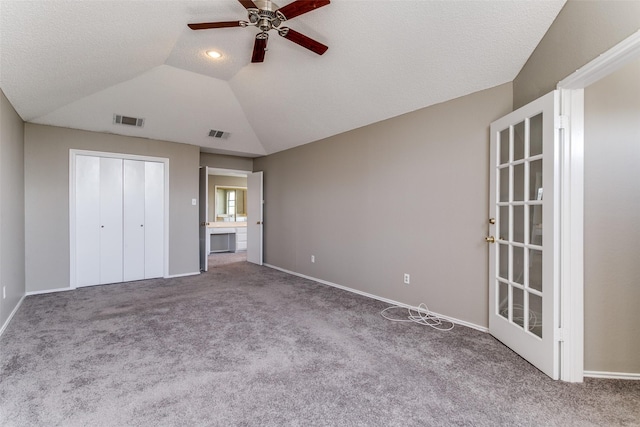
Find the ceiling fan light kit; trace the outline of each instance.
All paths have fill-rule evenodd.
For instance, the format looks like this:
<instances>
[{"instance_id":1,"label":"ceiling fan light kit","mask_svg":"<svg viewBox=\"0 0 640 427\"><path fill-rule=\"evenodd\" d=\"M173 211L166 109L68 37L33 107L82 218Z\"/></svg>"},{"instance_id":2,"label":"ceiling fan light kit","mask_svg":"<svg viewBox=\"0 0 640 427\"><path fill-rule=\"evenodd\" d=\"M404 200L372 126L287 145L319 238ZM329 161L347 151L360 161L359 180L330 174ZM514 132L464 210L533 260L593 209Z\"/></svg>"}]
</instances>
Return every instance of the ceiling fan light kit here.
<instances>
[{"instance_id":1,"label":"ceiling fan light kit","mask_svg":"<svg viewBox=\"0 0 640 427\"><path fill-rule=\"evenodd\" d=\"M256 35L251 63L263 62L267 48L268 32L275 28L279 35L319 55L324 54L329 47L287 27L280 27L283 22L326 5L330 4L330 0L297 0L281 8L270 0L237 0L246 8L248 15L248 21L228 21L205 23L188 24L189 29L196 30L219 28L255 26L261 31Z\"/></svg>"}]
</instances>

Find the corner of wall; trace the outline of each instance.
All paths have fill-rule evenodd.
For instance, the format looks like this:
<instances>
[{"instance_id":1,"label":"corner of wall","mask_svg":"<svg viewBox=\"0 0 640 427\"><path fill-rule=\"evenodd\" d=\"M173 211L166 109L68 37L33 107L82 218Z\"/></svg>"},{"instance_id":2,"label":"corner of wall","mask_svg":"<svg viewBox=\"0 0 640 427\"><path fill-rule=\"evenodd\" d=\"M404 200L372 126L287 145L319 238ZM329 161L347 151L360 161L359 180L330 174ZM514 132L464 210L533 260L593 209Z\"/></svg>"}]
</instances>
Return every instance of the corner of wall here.
<instances>
[{"instance_id":1,"label":"corner of wall","mask_svg":"<svg viewBox=\"0 0 640 427\"><path fill-rule=\"evenodd\" d=\"M0 334L4 331L25 296L25 254L24 181L24 123L0 88Z\"/></svg>"}]
</instances>

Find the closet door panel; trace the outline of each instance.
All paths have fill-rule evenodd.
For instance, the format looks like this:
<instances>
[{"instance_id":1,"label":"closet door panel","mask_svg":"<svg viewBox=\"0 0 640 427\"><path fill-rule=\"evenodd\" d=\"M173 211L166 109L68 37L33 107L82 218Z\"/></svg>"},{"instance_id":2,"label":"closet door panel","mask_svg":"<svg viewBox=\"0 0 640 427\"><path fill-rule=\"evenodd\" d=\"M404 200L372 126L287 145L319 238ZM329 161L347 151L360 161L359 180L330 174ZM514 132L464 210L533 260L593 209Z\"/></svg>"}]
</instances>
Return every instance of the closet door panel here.
<instances>
[{"instance_id":1,"label":"closet door panel","mask_svg":"<svg viewBox=\"0 0 640 427\"><path fill-rule=\"evenodd\" d=\"M145 162L132 160L124 160L124 184L123 188L124 218L123 234L124 241L123 252L123 277L124 281L140 280L145 278Z\"/></svg>"},{"instance_id":2,"label":"closet door panel","mask_svg":"<svg viewBox=\"0 0 640 427\"><path fill-rule=\"evenodd\" d=\"M155 278L164 276L164 204L164 164L156 162L145 162L145 177L144 181L145 189L145 196L144 200L145 206L145 238L144 245L145 251L144 264L145 278Z\"/></svg>"},{"instance_id":3,"label":"closet door panel","mask_svg":"<svg viewBox=\"0 0 640 427\"><path fill-rule=\"evenodd\" d=\"M78 155L75 159L75 196L76 200L75 207L76 226L75 231L76 263L75 261L76 286L85 286L98 284L100 280L100 249L99 245L100 237L100 157Z\"/></svg>"},{"instance_id":4,"label":"closet door panel","mask_svg":"<svg viewBox=\"0 0 640 427\"><path fill-rule=\"evenodd\" d=\"M108 158L100 158L100 280L100 284L123 282L123 163L122 159Z\"/></svg>"}]
</instances>

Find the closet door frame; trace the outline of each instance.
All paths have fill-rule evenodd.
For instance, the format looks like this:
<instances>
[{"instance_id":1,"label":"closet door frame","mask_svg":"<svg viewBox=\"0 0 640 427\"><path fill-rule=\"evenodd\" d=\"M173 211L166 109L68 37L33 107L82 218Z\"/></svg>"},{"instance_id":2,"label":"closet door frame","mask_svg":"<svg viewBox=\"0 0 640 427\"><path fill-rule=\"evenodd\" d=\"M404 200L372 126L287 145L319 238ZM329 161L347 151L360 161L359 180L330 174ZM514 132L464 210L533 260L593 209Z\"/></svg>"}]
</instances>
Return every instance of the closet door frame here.
<instances>
[{"instance_id":1,"label":"closet door frame","mask_svg":"<svg viewBox=\"0 0 640 427\"><path fill-rule=\"evenodd\" d=\"M70 246L70 289L77 289L76 264L77 255L76 248L76 155L121 159L124 160L134 160L164 163L164 223L163 230L164 234L163 253L163 278L168 277L169 253L169 159L167 158L144 156L122 153L104 152L84 150L70 149L69 156L69 216Z\"/></svg>"}]
</instances>

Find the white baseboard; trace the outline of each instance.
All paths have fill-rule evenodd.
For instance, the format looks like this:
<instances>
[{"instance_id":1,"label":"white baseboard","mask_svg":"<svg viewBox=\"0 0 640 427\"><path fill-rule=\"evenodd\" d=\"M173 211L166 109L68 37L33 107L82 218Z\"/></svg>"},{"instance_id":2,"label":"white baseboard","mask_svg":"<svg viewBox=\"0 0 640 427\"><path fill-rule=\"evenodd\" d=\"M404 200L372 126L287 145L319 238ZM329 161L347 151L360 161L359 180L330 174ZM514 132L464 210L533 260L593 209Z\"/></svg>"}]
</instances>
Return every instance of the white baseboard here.
<instances>
[{"instance_id":1,"label":"white baseboard","mask_svg":"<svg viewBox=\"0 0 640 427\"><path fill-rule=\"evenodd\" d=\"M612 379L633 380L640 380L640 373L620 373L616 372L594 371L584 371L584 377L601 378Z\"/></svg>"},{"instance_id":2,"label":"white baseboard","mask_svg":"<svg viewBox=\"0 0 640 427\"><path fill-rule=\"evenodd\" d=\"M263 266L287 273L292 275L310 280L333 287L360 295L387 303L391 305L404 307L409 309L418 310L418 308L410 305L372 294L316 278L288 270L272 265L264 263ZM488 332L488 328L465 321L434 312L430 312L443 319L458 325L464 326L484 332Z\"/></svg>"},{"instance_id":3,"label":"white baseboard","mask_svg":"<svg viewBox=\"0 0 640 427\"><path fill-rule=\"evenodd\" d=\"M67 287L67 288L48 289L46 290L30 291L26 292L26 296L36 295L54 293L68 291L75 290L76 288Z\"/></svg>"},{"instance_id":4,"label":"white baseboard","mask_svg":"<svg viewBox=\"0 0 640 427\"><path fill-rule=\"evenodd\" d=\"M23 301L26 296L27 295L23 295L10 314L0 329L0 336L3 336L2 335L12 319L17 312Z\"/></svg>"},{"instance_id":5,"label":"white baseboard","mask_svg":"<svg viewBox=\"0 0 640 427\"><path fill-rule=\"evenodd\" d=\"M184 273L180 274L168 275L163 278L169 279L172 278L184 277L188 276L192 276L201 274L200 270L196 272Z\"/></svg>"}]
</instances>

